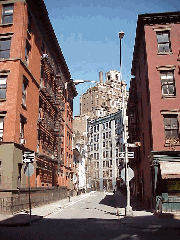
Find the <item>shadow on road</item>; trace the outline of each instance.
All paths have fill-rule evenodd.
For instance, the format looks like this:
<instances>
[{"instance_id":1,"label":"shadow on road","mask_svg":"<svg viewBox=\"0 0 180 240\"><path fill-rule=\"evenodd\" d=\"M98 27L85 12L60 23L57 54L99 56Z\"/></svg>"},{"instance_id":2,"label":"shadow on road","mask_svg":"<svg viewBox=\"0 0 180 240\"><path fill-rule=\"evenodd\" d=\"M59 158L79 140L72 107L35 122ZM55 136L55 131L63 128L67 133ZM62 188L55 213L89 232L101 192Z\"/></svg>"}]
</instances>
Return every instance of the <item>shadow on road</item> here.
<instances>
[{"instance_id":1,"label":"shadow on road","mask_svg":"<svg viewBox=\"0 0 180 240\"><path fill-rule=\"evenodd\" d=\"M179 233L176 228L168 228L170 222L165 222L163 223L162 219L158 219L153 216L146 217L138 217L128 218L120 220L104 219L95 218L75 219L44 219L29 226L19 227L16 228L12 227L0 227L0 240L17 239L25 239L27 240L32 239L36 240L43 239L43 240L50 239L57 240L55 239L68 240L91 240L96 239L101 240L117 240L124 239L122 240L133 239L154 239L169 239L169 235L173 239L179 239ZM179 221L173 219L173 226L178 226Z\"/></svg>"}]
</instances>

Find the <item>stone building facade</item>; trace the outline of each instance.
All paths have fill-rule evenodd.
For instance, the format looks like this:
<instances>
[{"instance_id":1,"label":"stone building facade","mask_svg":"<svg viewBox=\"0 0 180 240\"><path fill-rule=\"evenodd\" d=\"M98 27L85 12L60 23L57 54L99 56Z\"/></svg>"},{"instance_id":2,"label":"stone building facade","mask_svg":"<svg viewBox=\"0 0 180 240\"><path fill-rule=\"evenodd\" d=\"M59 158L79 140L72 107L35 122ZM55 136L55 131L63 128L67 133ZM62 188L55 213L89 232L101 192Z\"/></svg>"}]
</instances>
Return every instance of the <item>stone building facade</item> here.
<instances>
[{"instance_id":1,"label":"stone building facade","mask_svg":"<svg viewBox=\"0 0 180 240\"><path fill-rule=\"evenodd\" d=\"M103 73L99 72L99 81L95 86L88 89L80 98L80 115L74 117L74 127L75 141L80 143L86 151L87 155L85 163L86 181L86 188L93 188L97 190L102 190L105 185L109 190L113 190L120 181L119 173L121 162L119 158L119 153L122 149L122 145L124 140L124 132L123 128L125 119L123 116L124 111L121 110L127 108L128 93L126 90L126 83L121 78L120 72L115 70L111 70L106 73L106 81L103 83ZM108 151L112 153L112 155L108 155L104 157ZM93 129L96 129L97 132L94 136ZM108 129L106 134L104 129L104 127ZM102 142L103 137L106 139ZM117 138L120 140L117 142ZM100 140L100 135L102 139Z\"/></svg>"},{"instance_id":2,"label":"stone building facade","mask_svg":"<svg viewBox=\"0 0 180 240\"><path fill-rule=\"evenodd\" d=\"M122 164L122 160L119 153L123 151L123 133L124 135L123 124L122 112L121 110L117 112L109 115L105 117L94 119L89 119L87 124L88 138L89 139L88 146L88 155L90 162L89 170L90 174L89 178L87 180L91 186L95 190L103 190L103 187L105 187L107 191L112 191L110 190L116 189L116 183L119 178L119 174Z\"/></svg>"}]
</instances>

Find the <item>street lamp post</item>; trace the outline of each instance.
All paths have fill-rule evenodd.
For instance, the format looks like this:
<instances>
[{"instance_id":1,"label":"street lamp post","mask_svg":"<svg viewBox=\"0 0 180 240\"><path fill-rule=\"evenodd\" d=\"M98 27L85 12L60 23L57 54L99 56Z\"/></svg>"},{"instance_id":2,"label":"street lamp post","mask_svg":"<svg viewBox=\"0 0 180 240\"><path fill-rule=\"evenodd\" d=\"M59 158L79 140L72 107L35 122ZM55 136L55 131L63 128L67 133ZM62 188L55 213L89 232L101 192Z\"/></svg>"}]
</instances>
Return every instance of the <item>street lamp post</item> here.
<instances>
[{"instance_id":1,"label":"street lamp post","mask_svg":"<svg viewBox=\"0 0 180 240\"><path fill-rule=\"evenodd\" d=\"M128 154L127 137L127 133L126 128L127 126L126 111L124 97L123 91L122 93L122 107L123 117L124 133L124 137L125 155L125 179L127 191L127 205L125 209L125 216L132 216L133 214L132 207L130 205L130 190L129 179L128 162ZM122 32L123 31L119 32L120 44L120 70L121 82L122 80L122 73L121 56L121 41L125 34L126 33Z\"/></svg>"},{"instance_id":2,"label":"street lamp post","mask_svg":"<svg viewBox=\"0 0 180 240\"><path fill-rule=\"evenodd\" d=\"M81 83L89 82L93 83L97 83L98 81L91 80L87 80L77 79L72 82L76 85L77 85Z\"/></svg>"}]
</instances>

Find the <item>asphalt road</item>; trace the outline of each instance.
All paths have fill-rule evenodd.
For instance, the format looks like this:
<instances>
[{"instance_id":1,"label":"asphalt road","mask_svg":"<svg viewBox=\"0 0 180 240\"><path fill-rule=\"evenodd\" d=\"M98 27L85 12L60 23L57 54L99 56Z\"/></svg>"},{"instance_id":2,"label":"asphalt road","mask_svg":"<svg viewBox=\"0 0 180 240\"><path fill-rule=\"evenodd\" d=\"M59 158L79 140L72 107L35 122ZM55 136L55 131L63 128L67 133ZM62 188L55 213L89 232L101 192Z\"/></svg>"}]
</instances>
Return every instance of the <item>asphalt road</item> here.
<instances>
[{"instance_id":1,"label":"asphalt road","mask_svg":"<svg viewBox=\"0 0 180 240\"><path fill-rule=\"evenodd\" d=\"M121 240L136 239L134 240L142 239L144 240L149 239L153 239L157 240L162 239L180 239L180 232L176 229L172 229L156 228L156 226L150 228L144 226L134 227L129 224L123 224L120 219L116 216L116 203L113 195L107 195L97 192L99 193L94 193L88 197L75 202L71 202L69 206L63 209L58 210L42 220L26 227L0 227L0 240L9 239L17 239L19 240L24 239L28 240L30 239L41 240L45 239L52 240L56 239L69 240L87 239L89 240L93 239L104 240Z\"/></svg>"}]
</instances>

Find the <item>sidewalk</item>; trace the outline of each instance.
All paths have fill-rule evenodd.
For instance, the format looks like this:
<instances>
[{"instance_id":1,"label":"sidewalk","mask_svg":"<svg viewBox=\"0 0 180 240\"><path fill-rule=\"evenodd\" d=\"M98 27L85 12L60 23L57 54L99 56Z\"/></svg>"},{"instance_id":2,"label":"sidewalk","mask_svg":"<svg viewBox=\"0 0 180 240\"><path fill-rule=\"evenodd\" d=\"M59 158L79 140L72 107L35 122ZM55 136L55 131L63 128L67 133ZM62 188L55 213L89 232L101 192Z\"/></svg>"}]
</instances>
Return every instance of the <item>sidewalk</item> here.
<instances>
[{"instance_id":1,"label":"sidewalk","mask_svg":"<svg viewBox=\"0 0 180 240\"><path fill-rule=\"evenodd\" d=\"M87 197L93 193L94 192L89 192L91 193L82 194L79 196L70 197L70 202L68 198L57 201L56 202L32 208L31 212L31 216L24 212L19 213L12 215L14 214L6 214L0 213L0 226L27 226L36 221L40 220L54 212L58 209L62 209L65 208L75 202Z\"/></svg>"},{"instance_id":2,"label":"sidewalk","mask_svg":"<svg viewBox=\"0 0 180 240\"><path fill-rule=\"evenodd\" d=\"M128 225L132 227L139 228L144 228L157 229L161 228L170 229L180 229L180 219L177 214L164 213L160 214L155 214L151 212L148 208L143 205L143 203L139 202L132 198L131 200L131 204L133 211L133 216L131 217L125 217L126 197L120 192L118 191L115 193L116 205L119 212L119 219L122 224Z\"/></svg>"}]
</instances>

